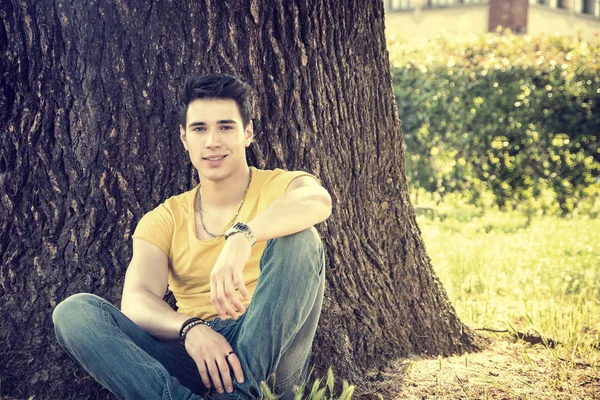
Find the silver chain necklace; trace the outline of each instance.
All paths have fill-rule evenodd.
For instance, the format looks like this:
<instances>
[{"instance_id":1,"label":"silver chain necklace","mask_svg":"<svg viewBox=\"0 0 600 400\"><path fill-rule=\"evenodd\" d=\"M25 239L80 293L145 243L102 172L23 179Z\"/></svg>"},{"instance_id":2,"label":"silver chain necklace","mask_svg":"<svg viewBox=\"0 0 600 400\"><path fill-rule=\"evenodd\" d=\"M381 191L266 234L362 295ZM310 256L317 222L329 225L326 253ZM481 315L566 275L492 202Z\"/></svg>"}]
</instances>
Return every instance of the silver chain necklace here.
<instances>
[{"instance_id":1,"label":"silver chain necklace","mask_svg":"<svg viewBox=\"0 0 600 400\"><path fill-rule=\"evenodd\" d=\"M208 235L214 238L217 238L224 235L224 233L216 235L208 231L205 225L202 217L201 198L201 194L200 192L201 186L199 186L197 191L198 205L198 209L200 216L200 221L203 228ZM224 231L226 231L233 225L239 214L243 206L252 178L252 168L249 169L250 173L249 180L246 188L240 205L233 219L229 224Z\"/></svg>"}]
</instances>

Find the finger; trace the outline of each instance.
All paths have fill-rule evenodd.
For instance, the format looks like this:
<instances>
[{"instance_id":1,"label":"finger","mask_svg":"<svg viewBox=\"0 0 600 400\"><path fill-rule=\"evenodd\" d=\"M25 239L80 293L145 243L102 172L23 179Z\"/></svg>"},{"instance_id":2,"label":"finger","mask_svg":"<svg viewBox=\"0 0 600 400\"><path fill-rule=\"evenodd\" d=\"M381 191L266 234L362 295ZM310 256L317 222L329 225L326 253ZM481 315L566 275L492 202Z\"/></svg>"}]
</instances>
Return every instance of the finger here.
<instances>
[{"instance_id":1,"label":"finger","mask_svg":"<svg viewBox=\"0 0 600 400\"><path fill-rule=\"evenodd\" d=\"M244 379L244 376L242 366L241 368L241 363L236 353L231 353L227 358L227 360L231 368L236 379L239 383L243 383Z\"/></svg>"},{"instance_id":2,"label":"finger","mask_svg":"<svg viewBox=\"0 0 600 400\"><path fill-rule=\"evenodd\" d=\"M210 388L211 386L211 382L208 373L205 361L201 360L200 362L196 363L197 366L203 383L206 388Z\"/></svg>"},{"instance_id":3,"label":"finger","mask_svg":"<svg viewBox=\"0 0 600 400\"><path fill-rule=\"evenodd\" d=\"M247 300L249 299L249 295L243 279L243 274L240 272L234 275L234 283L237 288L241 295L242 293L243 298ZM245 311L245 307L240 310ZM237 295L236 298L237 300ZM243 303L242 306L243 308Z\"/></svg>"},{"instance_id":4,"label":"finger","mask_svg":"<svg viewBox=\"0 0 600 400\"><path fill-rule=\"evenodd\" d=\"M211 278L211 290L210 297L211 301L217 312L217 313L221 319L225 319L225 315L222 309L219 298L218 297L218 282L217 282Z\"/></svg>"},{"instance_id":5,"label":"finger","mask_svg":"<svg viewBox=\"0 0 600 400\"><path fill-rule=\"evenodd\" d=\"M211 274L210 281L210 299L213 306L217 307L216 300L216 282Z\"/></svg>"},{"instance_id":6,"label":"finger","mask_svg":"<svg viewBox=\"0 0 600 400\"><path fill-rule=\"evenodd\" d=\"M208 370L214 386L219 393L223 393L223 385L220 378L219 373L219 369L215 360L207 362Z\"/></svg>"},{"instance_id":7,"label":"finger","mask_svg":"<svg viewBox=\"0 0 600 400\"><path fill-rule=\"evenodd\" d=\"M233 387L229 365L226 359L224 354L222 358L217 358L217 363L221 376L225 389L229 393L233 392Z\"/></svg>"},{"instance_id":8,"label":"finger","mask_svg":"<svg viewBox=\"0 0 600 400\"><path fill-rule=\"evenodd\" d=\"M219 287L219 293L222 294L221 305L227 314L227 315L231 315L232 319L237 319L238 315L237 314L231 305L230 298L229 296L235 296L235 291L233 288L233 283L230 279L223 281Z\"/></svg>"},{"instance_id":9,"label":"finger","mask_svg":"<svg viewBox=\"0 0 600 400\"><path fill-rule=\"evenodd\" d=\"M232 279L225 283L225 289L227 296L228 304L233 306L231 308L235 314L234 319L237 319L238 315L237 316L237 311L244 312L244 307L239 298L235 289L233 279Z\"/></svg>"},{"instance_id":10,"label":"finger","mask_svg":"<svg viewBox=\"0 0 600 400\"><path fill-rule=\"evenodd\" d=\"M217 285L217 291L219 300L222 308L226 313L228 315L232 316L232 318L237 319L237 314L231 305L228 298L228 294L225 287L225 282L221 281Z\"/></svg>"}]
</instances>

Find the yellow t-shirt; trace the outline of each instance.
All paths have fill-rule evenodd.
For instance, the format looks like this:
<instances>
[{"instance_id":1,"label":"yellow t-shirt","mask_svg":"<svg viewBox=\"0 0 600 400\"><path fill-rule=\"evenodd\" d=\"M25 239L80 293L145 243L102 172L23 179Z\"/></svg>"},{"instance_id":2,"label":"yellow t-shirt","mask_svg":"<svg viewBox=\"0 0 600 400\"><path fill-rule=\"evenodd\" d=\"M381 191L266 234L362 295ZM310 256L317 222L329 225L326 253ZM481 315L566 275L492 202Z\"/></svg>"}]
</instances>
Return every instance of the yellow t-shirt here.
<instances>
[{"instance_id":1,"label":"yellow t-shirt","mask_svg":"<svg viewBox=\"0 0 600 400\"><path fill-rule=\"evenodd\" d=\"M223 236L208 240L198 240L195 234L194 201L198 185L194 189L172 197L144 215L139 221L132 238L144 240L157 246L168 256L169 262L168 284L175 297L179 312L208 320L217 318L217 312L210 300L210 273L225 243ZM314 176L303 171L261 170L251 167L253 172L252 179L242 208L236 221L248 223L257 215L263 212L278 197L284 194L292 180L300 176ZM244 281L251 298L256 287L260 271L259 262L267 242L257 242L252 249L251 256L243 272ZM245 300L240 296L246 308L252 299Z\"/></svg>"}]
</instances>

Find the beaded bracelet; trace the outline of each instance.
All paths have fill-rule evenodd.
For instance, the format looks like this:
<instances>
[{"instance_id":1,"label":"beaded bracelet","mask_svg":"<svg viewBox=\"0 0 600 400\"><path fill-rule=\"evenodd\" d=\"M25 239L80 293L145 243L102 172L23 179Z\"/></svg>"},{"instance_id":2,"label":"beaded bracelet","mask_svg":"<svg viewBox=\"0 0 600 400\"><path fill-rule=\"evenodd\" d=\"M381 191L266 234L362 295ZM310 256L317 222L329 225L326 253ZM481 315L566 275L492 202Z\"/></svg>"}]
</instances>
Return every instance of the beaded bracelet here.
<instances>
[{"instance_id":1,"label":"beaded bracelet","mask_svg":"<svg viewBox=\"0 0 600 400\"><path fill-rule=\"evenodd\" d=\"M180 341L181 345L185 345L185 338L187 334L191 328L197 325L202 324L209 326L205 320L201 318L190 318L183 323L179 333Z\"/></svg>"},{"instance_id":2,"label":"beaded bracelet","mask_svg":"<svg viewBox=\"0 0 600 400\"><path fill-rule=\"evenodd\" d=\"M181 338L182 333L184 329L189 323L199 320L201 320L201 318L191 318L187 320L181 325L181 327L179 331L179 337Z\"/></svg>"}]
</instances>

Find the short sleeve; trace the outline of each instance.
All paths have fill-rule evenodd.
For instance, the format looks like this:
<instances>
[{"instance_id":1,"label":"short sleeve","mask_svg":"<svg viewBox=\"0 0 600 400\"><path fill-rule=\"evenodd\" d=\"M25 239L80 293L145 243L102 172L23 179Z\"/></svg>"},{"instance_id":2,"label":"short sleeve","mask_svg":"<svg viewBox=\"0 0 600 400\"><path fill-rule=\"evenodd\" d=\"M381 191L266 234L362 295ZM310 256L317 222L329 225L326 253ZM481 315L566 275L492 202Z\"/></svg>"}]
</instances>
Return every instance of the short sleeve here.
<instances>
[{"instance_id":1,"label":"short sleeve","mask_svg":"<svg viewBox=\"0 0 600 400\"><path fill-rule=\"evenodd\" d=\"M172 214L164 204L162 204L145 214L139 221L132 237L135 239L141 239L153 244L158 247L169 257L174 228L174 222Z\"/></svg>"},{"instance_id":2,"label":"short sleeve","mask_svg":"<svg viewBox=\"0 0 600 400\"><path fill-rule=\"evenodd\" d=\"M267 207L276 199L285 193L289 185L296 177L307 176L314 178L320 185L320 182L318 178L311 174L303 171L293 171L275 170L271 177L267 181L263 187L261 195L261 199L263 204L263 208Z\"/></svg>"}]
</instances>

